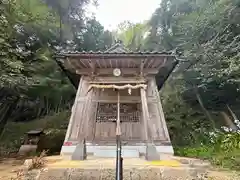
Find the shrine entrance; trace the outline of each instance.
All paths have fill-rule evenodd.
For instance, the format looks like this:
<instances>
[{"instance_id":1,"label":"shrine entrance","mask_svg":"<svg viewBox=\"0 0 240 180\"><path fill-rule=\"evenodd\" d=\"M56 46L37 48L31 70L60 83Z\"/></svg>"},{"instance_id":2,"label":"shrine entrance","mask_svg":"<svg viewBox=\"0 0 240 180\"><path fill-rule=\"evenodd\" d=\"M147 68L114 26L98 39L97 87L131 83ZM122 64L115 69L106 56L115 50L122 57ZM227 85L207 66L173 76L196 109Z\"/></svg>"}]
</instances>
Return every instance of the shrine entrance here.
<instances>
[{"instance_id":1,"label":"shrine entrance","mask_svg":"<svg viewBox=\"0 0 240 180\"><path fill-rule=\"evenodd\" d=\"M115 133L116 128L117 118L117 103L99 103L98 106L98 110L96 120L96 125L95 138L94 141L98 141L97 137L100 141L104 141L109 142L109 140L111 140L115 142L116 136L116 131ZM120 104L120 111L121 133L121 137L123 141L134 141L132 140L140 141L141 139L141 132L139 132L139 129L141 129L141 125L140 121L141 115L140 104L130 103L123 103L125 104Z\"/></svg>"},{"instance_id":2,"label":"shrine entrance","mask_svg":"<svg viewBox=\"0 0 240 180\"><path fill-rule=\"evenodd\" d=\"M129 97L129 99L134 96L140 98L140 94L138 89L131 90L131 94L129 94L129 89L120 90L112 89L104 89L104 91L108 96L112 95L116 98L114 103L114 98L112 98L112 102L98 102L97 107L96 120L95 133L94 137L93 142L97 144L116 144L116 132L117 120L118 92L120 97L119 100L120 100L119 104L120 108L120 118L121 138L123 142L124 140L125 145L132 145L137 142L140 142L142 138L142 133L141 129L142 122L141 117L142 119L141 112L141 102L132 102L130 101L126 102L126 100L121 101L121 97Z\"/></svg>"}]
</instances>

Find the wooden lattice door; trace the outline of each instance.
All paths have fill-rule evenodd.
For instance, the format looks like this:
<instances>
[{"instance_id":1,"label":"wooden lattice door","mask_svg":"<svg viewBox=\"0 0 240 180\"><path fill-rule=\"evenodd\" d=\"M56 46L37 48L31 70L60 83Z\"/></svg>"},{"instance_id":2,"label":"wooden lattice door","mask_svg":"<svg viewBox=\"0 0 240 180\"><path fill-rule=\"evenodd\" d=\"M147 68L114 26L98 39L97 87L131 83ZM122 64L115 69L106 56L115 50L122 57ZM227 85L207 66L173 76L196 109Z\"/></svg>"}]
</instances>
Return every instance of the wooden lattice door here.
<instances>
[{"instance_id":1,"label":"wooden lattice door","mask_svg":"<svg viewBox=\"0 0 240 180\"><path fill-rule=\"evenodd\" d=\"M117 108L117 103L98 103L97 113L96 120L96 124L95 141L101 141L110 142L115 141L116 137L116 130ZM136 103L120 103L120 110L121 132L121 136L123 140L127 141L136 140L140 140L141 138L141 126L140 121L141 117L140 104Z\"/></svg>"}]
</instances>

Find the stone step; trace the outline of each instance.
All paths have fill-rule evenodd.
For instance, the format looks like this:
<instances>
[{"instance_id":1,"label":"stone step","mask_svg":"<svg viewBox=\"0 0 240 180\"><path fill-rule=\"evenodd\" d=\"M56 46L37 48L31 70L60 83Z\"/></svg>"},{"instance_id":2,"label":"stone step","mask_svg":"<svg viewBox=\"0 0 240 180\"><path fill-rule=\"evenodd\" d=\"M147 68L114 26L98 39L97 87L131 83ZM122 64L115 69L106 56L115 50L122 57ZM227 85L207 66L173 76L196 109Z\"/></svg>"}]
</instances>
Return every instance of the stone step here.
<instances>
[{"instance_id":1,"label":"stone step","mask_svg":"<svg viewBox=\"0 0 240 180\"><path fill-rule=\"evenodd\" d=\"M91 152L92 152L94 157L99 158L114 158L116 157L116 153L117 147L115 146L89 146L87 147L90 153ZM139 148L136 146L122 146L122 157L129 158L138 158L140 157Z\"/></svg>"},{"instance_id":2,"label":"stone step","mask_svg":"<svg viewBox=\"0 0 240 180\"><path fill-rule=\"evenodd\" d=\"M116 150L115 148L111 149L107 148L103 148L99 149L96 149L94 153L94 156L97 157L101 157L112 158L116 157ZM122 149L122 157L125 158L131 157L132 158L138 158L139 156L139 151L135 149Z\"/></svg>"}]
</instances>

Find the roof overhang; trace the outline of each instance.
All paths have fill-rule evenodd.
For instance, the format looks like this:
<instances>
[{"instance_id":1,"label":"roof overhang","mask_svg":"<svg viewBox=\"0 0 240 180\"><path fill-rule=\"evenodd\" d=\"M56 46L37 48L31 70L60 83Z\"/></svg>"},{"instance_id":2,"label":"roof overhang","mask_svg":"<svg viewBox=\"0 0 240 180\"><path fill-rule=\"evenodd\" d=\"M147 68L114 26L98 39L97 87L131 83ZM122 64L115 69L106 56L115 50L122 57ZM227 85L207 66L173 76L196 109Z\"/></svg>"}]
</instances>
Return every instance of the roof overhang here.
<instances>
[{"instance_id":1,"label":"roof overhang","mask_svg":"<svg viewBox=\"0 0 240 180\"><path fill-rule=\"evenodd\" d=\"M156 77L158 88L160 89L164 82L172 71L176 65L178 61L176 60L175 56L169 53L163 52L159 53L155 52L139 53L95 53L91 52L86 53L84 52L82 53L66 53L60 54L56 56L57 60L63 65L66 70L70 72L79 76L84 75L88 75L93 74L101 76L102 75L107 75L112 74L114 68L118 68L121 69L123 75L135 75L140 74L149 75L153 75Z\"/></svg>"}]
</instances>

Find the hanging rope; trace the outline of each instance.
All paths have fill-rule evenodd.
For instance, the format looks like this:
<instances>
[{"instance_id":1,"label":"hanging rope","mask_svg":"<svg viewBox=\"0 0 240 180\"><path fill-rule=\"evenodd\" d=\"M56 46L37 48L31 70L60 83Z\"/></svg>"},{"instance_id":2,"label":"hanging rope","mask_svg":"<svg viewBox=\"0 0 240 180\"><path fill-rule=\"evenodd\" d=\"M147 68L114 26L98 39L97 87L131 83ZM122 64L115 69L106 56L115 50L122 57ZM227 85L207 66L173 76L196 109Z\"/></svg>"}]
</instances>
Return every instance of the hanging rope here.
<instances>
[{"instance_id":1,"label":"hanging rope","mask_svg":"<svg viewBox=\"0 0 240 180\"><path fill-rule=\"evenodd\" d=\"M116 89L120 90L125 89L136 89L141 88L146 89L147 87L147 85L146 84L130 85L131 84L123 85L121 86L112 84L108 85L107 85L91 84L89 87L88 92L87 90L87 94L92 88L105 89Z\"/></svg>"}]
</instances>

